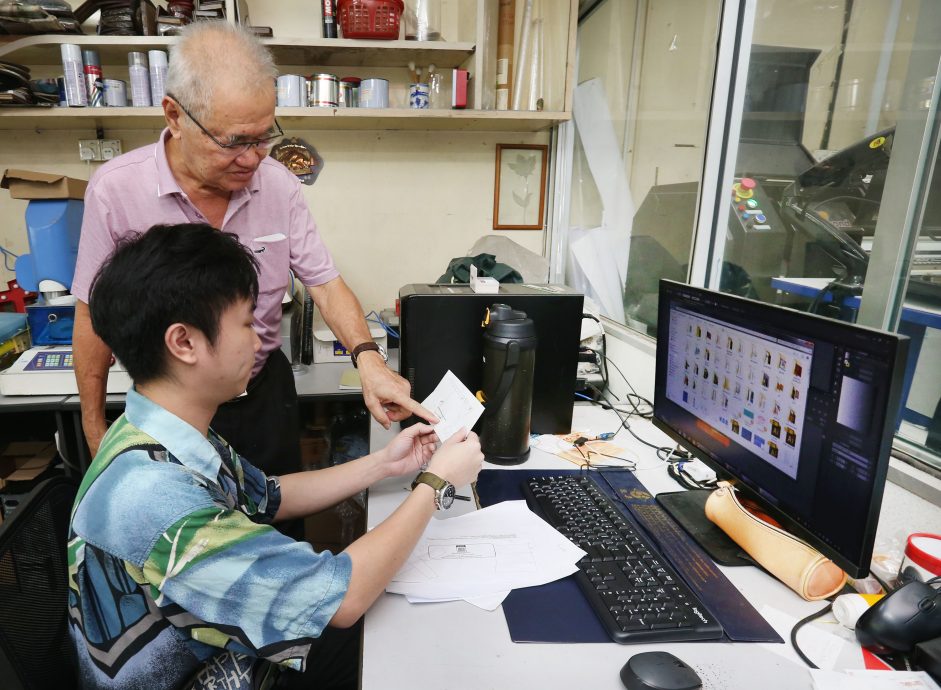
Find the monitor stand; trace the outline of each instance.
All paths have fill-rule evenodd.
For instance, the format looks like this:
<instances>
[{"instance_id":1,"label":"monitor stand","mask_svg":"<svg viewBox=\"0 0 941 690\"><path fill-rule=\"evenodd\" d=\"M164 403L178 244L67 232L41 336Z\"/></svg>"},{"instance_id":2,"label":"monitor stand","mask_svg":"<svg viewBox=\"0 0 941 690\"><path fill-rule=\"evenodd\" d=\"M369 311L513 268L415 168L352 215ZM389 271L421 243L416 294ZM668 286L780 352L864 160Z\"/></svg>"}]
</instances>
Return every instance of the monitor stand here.
<instances>
[{"instance_id":1,"label":"monitor stand","mask_svg":"<svg viewBox=\"0 0 941 690\"><path fill-rule=\"evenodd\" d=\"M712 490L708 489L698 489L657 494L656 498L657 502L693 539L717 564L724 566L740 566L757 564L722 530L705 516L705 503Z\"/></svg>"}]
</instances>

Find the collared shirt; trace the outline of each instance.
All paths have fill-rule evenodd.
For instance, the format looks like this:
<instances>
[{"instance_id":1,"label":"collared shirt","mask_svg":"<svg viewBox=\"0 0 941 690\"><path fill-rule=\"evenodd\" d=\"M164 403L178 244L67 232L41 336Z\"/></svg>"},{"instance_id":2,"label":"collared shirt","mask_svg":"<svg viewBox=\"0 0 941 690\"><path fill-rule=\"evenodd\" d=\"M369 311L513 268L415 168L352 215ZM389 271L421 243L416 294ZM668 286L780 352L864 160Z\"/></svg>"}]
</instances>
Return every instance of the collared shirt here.
<instances>
[{"instance_id":1,"label":"collared shirt","mask_svg":"<svg viewBox=\"0 0 941 690\"><path fill-rule=\"evenodd\" d=\"M285 537L268 524L280 507L280 485L243 459L212 431L205 437L187 423L132 389L128 394L125 414L110 428L81 485L73 510L69 540L70 620L84 688L89 690L210 688L251 689L259 674L273 677L271 663L300 670L314 638L318 637L339 607L349 585L351 562L347 554L315 553L309 545Z\"/></svg>"},{"instance_id":2,"label":"collared shirt","mask_svg":"<svg viewBox=\"0 0 941 690\"><path fill-rule=\"evenodd\" d=\"M281 346L280 332L283 297L290 284L290 270L306 286L322 285L340 275L323 243L302 194L300 182L282 165L268 156L261 163L246 188L232 193L221 229L236 235L245 246L252 250L259 265L259 295L254 315L254 324L262 343L252 374L257 374L270 353ZM207 221L178 184L168 164L165 145L170 130L165 129L156 143L133 150L106 163L92 176L85 195L85 207L76 267L71 292L87 304L94 275L122 237L145 231L155 224L174 224Z\"/></svg>"}]
</instances>

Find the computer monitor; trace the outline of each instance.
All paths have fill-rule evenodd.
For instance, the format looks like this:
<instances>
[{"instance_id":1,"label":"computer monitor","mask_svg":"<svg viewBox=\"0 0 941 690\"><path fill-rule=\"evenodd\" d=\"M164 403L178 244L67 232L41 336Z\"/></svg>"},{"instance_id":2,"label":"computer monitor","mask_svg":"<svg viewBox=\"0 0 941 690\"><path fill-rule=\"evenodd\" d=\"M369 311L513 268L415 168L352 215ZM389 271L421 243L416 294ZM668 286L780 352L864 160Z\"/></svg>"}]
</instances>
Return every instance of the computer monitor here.
<instances>
[{"instance_id":1,"label":"computer monitor","mask_svg":"<svg viewBox=\"0 0 941 690\"><path fill-rule=\"evenodd\" d=\"M868 574L900 398L908 345L906 337L751 300L668 281L660 281L654 423L753 500L786 529L813 546L855 578Z\"/></svg>"}]
</instances>

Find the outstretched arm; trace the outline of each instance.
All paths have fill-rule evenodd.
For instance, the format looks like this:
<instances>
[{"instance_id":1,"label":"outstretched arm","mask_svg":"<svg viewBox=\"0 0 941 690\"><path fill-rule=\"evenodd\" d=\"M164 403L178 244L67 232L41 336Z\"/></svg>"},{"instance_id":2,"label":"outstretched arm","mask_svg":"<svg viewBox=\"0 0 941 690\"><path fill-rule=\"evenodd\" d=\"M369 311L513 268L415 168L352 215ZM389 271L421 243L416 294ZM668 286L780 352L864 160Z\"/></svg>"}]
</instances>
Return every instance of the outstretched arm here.
<instances>
[{"instance_id":1,"label":"outstretched arm","mask_svg":"<svg viewBox=\"0 0 941 690\"><path fill-rule=\"evenodd\" d=\"M425 420L433 423L438 421L435 416L410 397L410 387L407 381L387 367L381 356L377 352L367 351L358 356L357 363L362 383L364 401L372 416L387 429L393 421L401 421L414 414ZM361 343L372 341L360 303L340 276L321 285L307 288L332 331L350 351Z\"/></svg>"}]
</instances>

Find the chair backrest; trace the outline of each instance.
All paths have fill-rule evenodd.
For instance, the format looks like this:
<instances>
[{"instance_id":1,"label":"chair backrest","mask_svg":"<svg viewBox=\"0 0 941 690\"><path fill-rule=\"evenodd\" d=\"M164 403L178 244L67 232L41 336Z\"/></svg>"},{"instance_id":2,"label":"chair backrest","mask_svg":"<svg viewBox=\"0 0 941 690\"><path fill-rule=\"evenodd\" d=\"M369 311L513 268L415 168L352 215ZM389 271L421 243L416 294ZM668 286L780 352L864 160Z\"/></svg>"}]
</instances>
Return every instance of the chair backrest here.
<instances>
[{"instance_id":1,"label":"chair backrest","mask_svg":"<svg viewBox=\"0 0 941 690\"><path fill-rule=\"evenodd\" d=\"M68 588L67 540L70 511L77 492L77 482L65 477L52 477L34 488L7 521L0 525L0 676L4 690L63 690L77 687L77 668L68 630L67 612Z\"/></svg>"}]
</instances>

